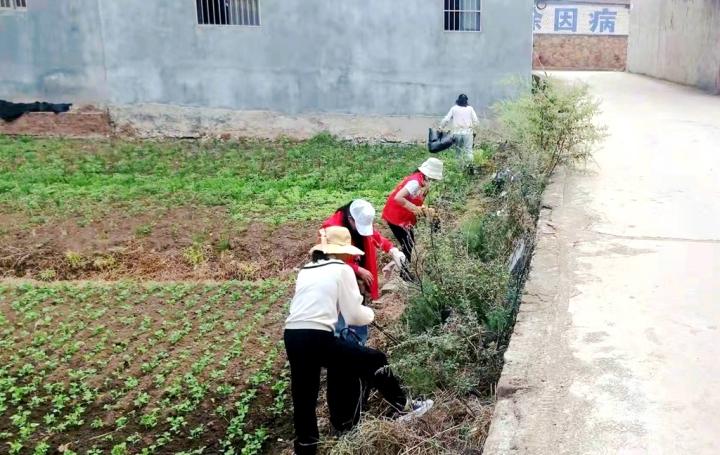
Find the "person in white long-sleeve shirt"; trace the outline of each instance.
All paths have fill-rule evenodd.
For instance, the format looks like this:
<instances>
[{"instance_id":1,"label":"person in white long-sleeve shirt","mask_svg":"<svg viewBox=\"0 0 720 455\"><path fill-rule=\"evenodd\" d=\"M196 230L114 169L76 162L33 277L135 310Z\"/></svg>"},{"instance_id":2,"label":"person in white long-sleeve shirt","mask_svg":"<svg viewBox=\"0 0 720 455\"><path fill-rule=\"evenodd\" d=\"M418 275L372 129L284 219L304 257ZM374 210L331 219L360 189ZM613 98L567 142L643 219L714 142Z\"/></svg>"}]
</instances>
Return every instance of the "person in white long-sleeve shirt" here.
<instances>
[{"instance_id":1,"label":"person in white long-sleeve shirt","mask_svg":"<svg viewBox=\"0 0 720 455\"><path fill-rule=\"evenodd\" d=\"M455 140L455 147L458 158L463 164L467 166L472 164L474 158L473 151L473 138L474 128L479 122L477 115L472 106L468 105L468 97L464 94L460 94L455 104L441 122L440 126L443 128L449 123L451 123L451 132Z\"/></svg>"},{"instance_id":2,"label":"person in white long-sleeve shirt","mask_svg":"<svg viewBox=\"0 0 720 455\"><path fill-rule=\"evenodd\" d=\"M294 422L296 437L294 444L295 454L316 454L319 441L316 412L322 367L342 368L371 386L377 388L386 400L406 419L421 415L432 406L432 401L408 401L397 378L391 373L385 353L337 338L334 333L339 313L350 325L367 325L375 319L373 309L361 305L363 300L353 269L343 261L349 257L363 254L362 250L353 246L350 232L344 227L328 227L320 230L321 243L312 248L312 262L303 267L297 277L295 294L290 305L290 312L285 325L284 340L291 371L291 390L294 408ZM338 430L348 430L358 422L360 405L356 402L350 412L350 422L341 422L344 426ZM348 414L345 409L338 409L338 404L328 399L332 423L336 425L335 413Z\"/></svg>"}]
</instances>

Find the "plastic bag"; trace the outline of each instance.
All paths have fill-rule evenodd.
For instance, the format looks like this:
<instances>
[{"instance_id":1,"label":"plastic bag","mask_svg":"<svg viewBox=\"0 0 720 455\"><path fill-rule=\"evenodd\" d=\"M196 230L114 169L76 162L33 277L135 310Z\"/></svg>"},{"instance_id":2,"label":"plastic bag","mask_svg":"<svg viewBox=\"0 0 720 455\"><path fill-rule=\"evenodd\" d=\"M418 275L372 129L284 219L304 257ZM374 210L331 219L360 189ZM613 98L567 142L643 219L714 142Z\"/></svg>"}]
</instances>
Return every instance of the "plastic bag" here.
<instances>
[{"instance_id":1,"label":"plastic bag","mask_svg":"<svg viewBox=\"0 0 720 455\"><path fill-rule=\"evenodd\" d=\"M440 131L436 131L430 128L428 138L428 150L432 153L437 153L447 149L451 147L455 143L454 137L450 134Z\"/></svg>"}]
</instances>

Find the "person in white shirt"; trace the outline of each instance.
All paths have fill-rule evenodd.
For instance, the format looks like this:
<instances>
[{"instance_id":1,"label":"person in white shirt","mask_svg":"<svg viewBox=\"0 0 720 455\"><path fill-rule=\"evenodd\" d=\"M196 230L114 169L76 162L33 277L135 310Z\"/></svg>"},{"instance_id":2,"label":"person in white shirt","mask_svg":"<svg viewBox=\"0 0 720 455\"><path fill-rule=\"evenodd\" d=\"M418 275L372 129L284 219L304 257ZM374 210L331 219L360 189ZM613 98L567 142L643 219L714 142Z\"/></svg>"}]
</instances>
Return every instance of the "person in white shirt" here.
<instances>
[{"instance_id":1,"label":"person in white shirt","mask_svg":"<svg viewBox=\"0 0 720 455\"><path fill-rule=\"evenodd\" d=\"M455 141L455 146L458 159L466 166L472 165L474 157L473 152L473 138L474 128L479 122L477 115L472 106L468 105L468 97L464 94L460 94L455 104L441 122L440 126L443 128L449 123L451 123L451 132Z\"/></svg>"},{"instance_id":2,"label":"person in white shirt","mask_svg":"<svg viewBox=\"0 0 720 455\"><path fill-rule=\"evenodd\" d=\"M297 277L296 286L284 332L284 340L291 371L291 390L294 408L294 423L296 435L294 450L297 455L316 454L319 441L316 412L322 367L342 368L360 378L372 387L377 388L384 398L402 415L400 419L407 420L424 414L433 405L432 400L420 401L408 400L397 378L391 373L385 353L347 341L333 335L340 312L349 325L367 325L373 321L374 313L371 308L362 306L362 298L354 272L350 266L344 262L350 256L362 255L363 251L353 246L350 232L345 227L329 227L320 230L321 243L312 248L312 262L303 267ZM338 429L347 430L359 421L360 403L356 403L348 426ZM337 404L328 400L332 422Z\"/></svg>"}]
</instances>

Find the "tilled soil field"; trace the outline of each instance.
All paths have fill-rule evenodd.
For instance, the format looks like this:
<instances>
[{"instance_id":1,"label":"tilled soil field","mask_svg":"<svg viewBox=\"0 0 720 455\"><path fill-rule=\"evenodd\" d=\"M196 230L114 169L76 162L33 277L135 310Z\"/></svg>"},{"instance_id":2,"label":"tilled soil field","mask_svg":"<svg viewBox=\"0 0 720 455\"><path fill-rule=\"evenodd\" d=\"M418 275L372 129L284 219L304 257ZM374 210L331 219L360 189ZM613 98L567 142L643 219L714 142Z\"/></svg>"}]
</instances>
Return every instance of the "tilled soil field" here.
<instances>
[{"instance_id":1,"label":"tilled soil field","mask_svg":"<svg viewBox=\"0 0 720 455\"><path fill-rule=\"evenodd\" d=\"M350 145L322 136L303 143L147 142L83 141L0 137L0 378L0 452L14 454L234 454L277 453L287 449L292 432L288 417L288 383L281 332L296 267L304 263L322 220L351 198L366 197L379 208L394 184L420 164L425 152L415 147Z\"/></svg>"}]
</instances>

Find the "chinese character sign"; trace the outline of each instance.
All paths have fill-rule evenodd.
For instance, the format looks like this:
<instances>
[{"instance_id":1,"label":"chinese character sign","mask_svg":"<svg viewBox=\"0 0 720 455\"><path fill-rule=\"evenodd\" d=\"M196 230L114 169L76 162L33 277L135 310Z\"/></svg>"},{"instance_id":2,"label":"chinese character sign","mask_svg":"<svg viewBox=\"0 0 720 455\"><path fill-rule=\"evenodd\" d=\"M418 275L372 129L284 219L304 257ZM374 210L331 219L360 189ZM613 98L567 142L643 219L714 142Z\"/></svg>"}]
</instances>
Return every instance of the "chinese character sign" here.
<instances>
[{"instance_id":1,"label":"chinese character sign","mask_svg":"<svg viewBox=\"0 0 720 455\"><path fill-rule=\"evenodd\" d=\"M621 5L616 6L584 4L549 4L542 10L535 8L533 23L533 29L535 33L544 34L572 34L595 35L627 35L629 31L629 8Z\"/></svg>"},{"instance_id":2,"label":"chinese character sign","mask_svg":"<svg viewBox=\"0 0 720 455\"><path fill-rule=\"evenodd\" d=\"M578 8L556 8L555 12L554 31L562 31L577 32L577 24Z\"/></svg>"},{"instance_id":3,"label":"chinese character sign","mask_svg":"<svg viewBox=\"0 0 720 455\"><path fill-rule=\"evenodd\" d=\"M541 30L542 26L542 22L543 14L535 8L534 17L534 28L533 26L534 31L536 31Z\"/></svg>"},{"instance_id":4,"label":"chinese character sign","mask_svg":"<svg viewBox=\"0 0 720 455\"><path fill-rule=\"evenodd\" d=\"M593 33L597 32L602 33L606 31L610 33L614 33L615 29L615 23L617 15L616 11L611 11L607 8L602 9L604 10L592 12L590 22L591 26L590 28Z\"/></svg>"}]
</instances>

